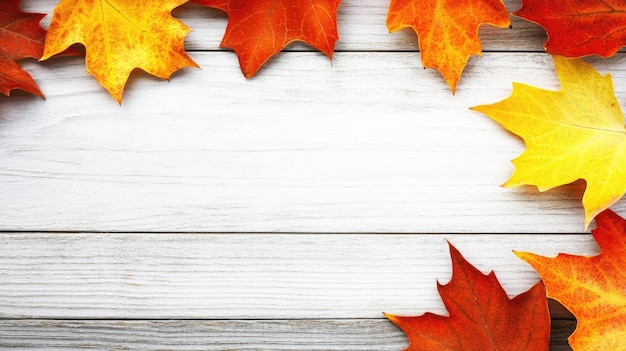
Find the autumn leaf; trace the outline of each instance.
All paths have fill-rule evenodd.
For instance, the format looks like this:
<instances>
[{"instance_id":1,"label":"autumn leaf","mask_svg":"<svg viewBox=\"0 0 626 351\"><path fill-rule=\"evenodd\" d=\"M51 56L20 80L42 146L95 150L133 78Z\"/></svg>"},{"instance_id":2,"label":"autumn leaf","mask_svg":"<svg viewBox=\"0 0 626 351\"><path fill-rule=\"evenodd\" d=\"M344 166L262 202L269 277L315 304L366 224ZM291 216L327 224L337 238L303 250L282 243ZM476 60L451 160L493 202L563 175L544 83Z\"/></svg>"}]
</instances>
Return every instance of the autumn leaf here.
<instances>
[{"instance_id":1,"label":"autumn leaf","mask_svg":"<svg viewBox=\"0 0 626 351\"><path fill-rule=\"evenodd\" d=\"M232 48L237 53L241 69L245 77L252 77L268 59L279 52L293 41L303 41L321 51L332 59L335 43L338 39L336 15L340 0L316 0L304 1L282 0L193 0L193 2L225 11L230 18L220 47Z\"/></svg>"},{"instance_id":2,"label":"autumn leaf","mask_svg":"<svg viewBox=\"0 0 626 351\"><path fill-rule=\"evenodd\" d=\"M450 245L450 251L452 262L452 278L447 285L438 284L438 291L450 316L442 316L429 313L415 317L402 317L386 314L387 318L400 327L408 336L409 346L405 351L458 350L473 350L532 351L549 350L550 320L544 286L540 281L527 291L510 300L493 272L486 276L466 261L456 248Z\"/></svg>"},{"instance_id":3,"label":"autumn leaf","mask_svg":"<svg viewBox=\"0 0 626 351\"><path fill-rule=\"evenodd\" d=\"M489 116L510 131L524 139L526 151L513 161L516 170L504 186L511 187L527 184L536 186L543 191L581 179L586 180L586 187L582 200L585 211L585 228L596 215L619 200L626 191L626 130L624 126L624 116L616 99L610 74L601 75L585 62L556 56L554 61L561 86L561 91L549 91L513 82L513 94L508 98L495 104L478 106L471 108Z\"/></svg>"},{"instance_id":4,"label":"autumn leaf","mask_svg":"<svg viewBox=\"0 0 626 351\"><path fill-rule=\"evenodd\" d=\"M434 68L440 71L454 94L462 72L468 60L471 55L481 55L482 49L478 34L479 26L486 23L499 27L510 27L510 21L506 8L502 0L391 0L387 20L387 27L390 32L395 32L404 28L412 28L418 35L422 63L425 68Z\"/></svg>"},{"instance_id":5,"label":"autumn leaf","mask_svg":"<svg viewBox=\"0 0 626 351\"><path fill-rule=\"evenodd\" d=\"M521 9L512 14L541 25L548 32L548 39L545 45L546 51L552 54L578 58L589 55L599 55L603 57L609 57L616 53L622 46L626 45L626 2L622 0L523 0Z\"/></svg>"},{"instance_id":6,"label":"autumn leaf","mask_svg":"<svg viewBox=\"0 0 626 351\"><path fill-rule=\"evenodd\" d=\"M597 228L591 232L601 251L599 255L591 257L561 254L554 258L549 258L525 252L515 252L517 256L530 264L538 272L546 286L548 296L558 301L573 313L577 320L577 328L568 340L573 350L626 350L626 221L610 210L605 210L596 217Z\"/></svg>"},{"instance_id":7,"label":"autumn leaf","mask_svg":"<svg viewBox=\"0 0 626 351\"><path fill-rule=\"evenodd\" d=\"M172 73L186 66L198 67L185 52L183 44L189 29L181 22L171 16L171 10L188 1L182 0L62 0L55 9L46 40L42 61L76 43L82 43L86 48L86 70L95 77L98 81L117 101L121 102L124 87L131 73L136 67L159 78L168 79Z\"/></svg>"},{"instance_id":8,"label":"autumn leaf","mask_svg":"<svg viewBox=\"0 0 626 351\"><path fill-rule=\"evenodd\" d=\"M46 14L30 13L25 13L20 10L20 0L5 0L0 2L0 91L6 95L10 95L11 90L16 89L20 89L38 96L43 97L43 95L30 75L20 67L16 60L24 58L32 58L39 59L43 52L46 31L38 24Z\"/></svg>"}]
</instances>

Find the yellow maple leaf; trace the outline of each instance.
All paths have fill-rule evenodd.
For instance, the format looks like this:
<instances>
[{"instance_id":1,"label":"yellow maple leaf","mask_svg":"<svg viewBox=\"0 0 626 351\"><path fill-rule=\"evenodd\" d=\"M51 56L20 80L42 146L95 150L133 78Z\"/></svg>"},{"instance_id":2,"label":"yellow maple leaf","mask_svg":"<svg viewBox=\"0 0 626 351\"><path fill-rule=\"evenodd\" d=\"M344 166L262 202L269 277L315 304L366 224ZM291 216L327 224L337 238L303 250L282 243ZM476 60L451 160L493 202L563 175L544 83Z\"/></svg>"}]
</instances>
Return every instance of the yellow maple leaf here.
<instances>
[{"instance_id":1,"label":"yellow maple leaf","mask_svg":"<svg viewBox=\"0 0 626 351\"><path fill-rule=\"evenodd\" d=\"M521 137L526 145L526 151L513 161L516 170L504 186L534 185L543 191L581 179L587 181L582 203L585 209L585 229L596 215L619 200L626 191L626 131L623 113L616 99L610 73L602 76L590 65L582 61L555 56L554 61L561 86L561 91L551 91L513 82L513 91L510 97L494 104L471 107L489 116L511 132Z\"/></svg>"},{"instance_id":2,"label":"yellow maple leaf","mask_svg":"<svg viewBox=\"0 0 626 351\"><path fill-rule=\"evenodd\" d=\"M86 65L88 73L92 74L100 83L120 103L124 87L132 71L136 68L163 79L169 79L172 73L186 66L199 67L184 51L184 39L190 31L182 22L171 16L171 11L188 0L62 0L55 9L46 39L44 53L41 60L45 60L77 43L82 43L86 49Z\"/></svg>"}]
</instances>

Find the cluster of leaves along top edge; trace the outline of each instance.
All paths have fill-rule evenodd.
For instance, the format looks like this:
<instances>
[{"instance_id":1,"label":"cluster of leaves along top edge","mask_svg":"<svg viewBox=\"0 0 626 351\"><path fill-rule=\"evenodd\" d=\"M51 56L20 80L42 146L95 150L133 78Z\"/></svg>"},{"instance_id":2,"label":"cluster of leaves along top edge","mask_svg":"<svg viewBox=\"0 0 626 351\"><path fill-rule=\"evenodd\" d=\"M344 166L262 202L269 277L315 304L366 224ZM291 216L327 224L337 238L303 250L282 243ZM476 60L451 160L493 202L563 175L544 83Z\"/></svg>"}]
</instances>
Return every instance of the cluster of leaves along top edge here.
<instances>
[{"instance_id":1,"label":"cluster of leaves along top edge","mask_svg":"<svg viewBox=\"0 0 626 351\"><path fill-rule=\"evenodd\" d=\"M19 89L44 97L32 79L14 60L29 57L45 60L79 43L85 46L87 71L120 103L125 85L131 71L137 68L162 79L168 79L172 73L184 67L198 67L185 53L184 40L190 29L171 15L171 11L190 0L120 0L103 2L101 6L86 0L61 0L55 9L47 35L38 23L44 15L23 13L19 8L20 0L7 0L0 3L0 36L3 73L0 77L0 88L6 96L14 89ZM195 3L225 11L230 18L221 45L237 52L242 73L251 78L267 60L294 41L302 41L321 51L331 59L338 36L336 15L341 0L315 0L304 2L289 0L191 0ZM463 70L470 55L481 55L481 44L477 33L482 23L504 28L510 26L509 14L502 0L390 0L386 25L391 32L411 27L418 36L423 66L438 69L454 93ZM555 2L547 0L523 0L522 8L512 14L543 26L550 35L545 47L550 54L577 57L592 55L611 56L626 44L626 8L622 0L589 0L582 4L576 0Z\"/></svg>"}]
</instances>

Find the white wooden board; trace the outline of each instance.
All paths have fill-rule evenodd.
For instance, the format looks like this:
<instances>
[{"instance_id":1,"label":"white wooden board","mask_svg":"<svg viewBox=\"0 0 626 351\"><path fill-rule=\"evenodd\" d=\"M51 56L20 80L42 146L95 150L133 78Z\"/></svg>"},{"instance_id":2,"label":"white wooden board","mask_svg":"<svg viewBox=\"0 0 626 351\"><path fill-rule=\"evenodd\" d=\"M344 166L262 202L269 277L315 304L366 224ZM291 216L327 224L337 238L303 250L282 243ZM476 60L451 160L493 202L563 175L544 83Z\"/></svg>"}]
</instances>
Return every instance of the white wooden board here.
<instances>
[{"instance_id":1,"label":"white wooden board","mask_svg":"<svg viewBox=\"0 0 626 351\"><path fill-rule=\"evenodd\" d=\"M202 69L184 69L165 82L135 71L120 106L86 73L82 58L56 58L41 64L29 59L22 62L46 94L46 101L18 92L0 100L0 350L147 350L400 350L407 344L402 332L381 317L383 311L414 316L427 311L445 313L436 291L436 282L451 279L446 238L485 273L493 268L511 297L529 288L539 276L510 252L515 248L552 256L560 252L590 255L598 250L591 237L583 232L582 183L541 193L530 187L501 189L513 169L509 161L524 150L523 143L483 115L469 110L470 106L498 101L510 95L513 80L549 89L559 89L550 56L542 51L545 33L539 26L512 17L512 30L481 26L485 55L470 59L454 97L437 71L422 69L415 33L407 30L389 35L385 25L388 1L342 0L338 16L340 39L332 63L322 54L299 42L269 61L252 80L243 79L235 54L218 46L228 19L222 12L187 3L173 13L193 29L185 45ZM622 53L608 60L588 59L599 71L612 73L619 102L626 101L626 56ZM575 322L563 308L553 304L553 336L551 350L568 350L565 340ZM51 13L58 0L23 0L22 7L27 11ZM625 216L626 204L621 200L612 209ZM509 11L521 7L519 0L506 0Z\"/></svg>"},{"instance_id":2,"label":"white wooden board","mask_svg":"<svg viewBox=\"0 0 626 351\"><path fill-rule=\"evenodd\" d=\"M11 342L0 341L0 350L72 351L77 350L158 350L181 351L249 350L260 351L342 351L346 350L363 351L399 351L407 346L407 339L400 330L385 320L277 320L235 321L100 321L35 320L18 323L11 321L0 321L0 338L9 337ZM570 350L565 344L565 339L573 331L575 322L570 320L555 320L554 323L550 351L563 351Z\"/></svg>"},{"instance_id":3,"label":"white wooden board","mask_svg":"<svg viewBox=\"0 0 626 351\"><path fill-rule=\"evenodd\" d=\"M242 78L231 52L204 52L192 54L203 70L184 70L169 83L139 75L130 82L121 108L84 70L81 58L60 59L44 65L27 64L47 97L45 101L25 95L2 99L0 114L0 230L158 231L337 232L580 232L584 224L579 187L562 187L542 194L532 187L505 189L500 187L513 170L510 161L523 151L523 143L485 116L467 108L497 101L510 95L512 80L551 89L559 88L550 57L545 54L489 54L471 62L454 97L435 70L422 70L415 53L337 53L332 67L318 53L288 53L276 59L263 74L249 81ZM600 71L612 71L619 100L626 101L626 57L621 54L611 60L593 60ZM622 201L613 208L626 214Z\"/></svg>"},{"instance_id":4,"label":"white wooden board","mask_svg":"<svg viewBox=\"0 0 626 351\"><path fill-rule=\"evenodd\" d=\"M486 273L493 269L508 294L514 297L537 283L538 277L529 265L514 256L512 249L553 256L560 252L590 255L597 253L597 248L590 235L489 235L297 234L117 234L7 233L1 235L3 250L0 260L1 283L0 288L0 317L8 318L95 319L227 319L382 318L382 313L418 315L428 311L443 314L445 310L436 289L436 282L447 283L452 271L446 238L464 254L467 260Z\"/></svg>"}]
</instances>

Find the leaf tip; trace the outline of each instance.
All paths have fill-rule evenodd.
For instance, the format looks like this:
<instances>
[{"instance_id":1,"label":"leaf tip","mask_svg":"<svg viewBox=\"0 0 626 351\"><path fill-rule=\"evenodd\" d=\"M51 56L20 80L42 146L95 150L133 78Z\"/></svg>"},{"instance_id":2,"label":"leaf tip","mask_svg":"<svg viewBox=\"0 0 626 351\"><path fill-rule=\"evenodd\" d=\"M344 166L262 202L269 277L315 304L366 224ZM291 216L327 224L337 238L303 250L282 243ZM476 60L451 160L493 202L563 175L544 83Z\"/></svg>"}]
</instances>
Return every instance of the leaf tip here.
<instances>
[{"instance_id":1,"label":"leaf tip","mask_svg":"<svg viewBox=\"0 0 626 351\"><path fill-rule=\"evenodd\" d=\"M529 252L527 252L513 250L513 253L520 259L524 261L528 264L532 266L536 270L535 264L537 264L537 259L539 259L543 257Z\"/></svg>"},{"instance_id":2,"label":"leaf tip","mask_svg":"<svg viewBox=\"0 0 626 351\"><path fill-rule=\"evenodd\" d=\"M586 215L585 217L583 229L585 231L587 231L591 222L593 218L594 217L590 218L590 217Z\"/></svg>"},{"instance_id":3,"label":"leaf tip","mask_svg":"<svg viewBox=\"0 0 626 351\"><path fill-rule=\"evenodd\" d=\"M526 252L514 250L512 250L513 254L515 254L518 258L523 259L523 257L528 253Z\"/></svg>"},{"instance_id":4,"label":"leaf tip","mask_svg":"<svg viewBox=\"0 0 626 351\"><path fill-rule=\"evenodd\" d=\"M510 179L500 185L503 188L511 188L519 186L520 184L512 182L512 179Z\"/></svg>"},{"instance_id":5,"label":"leaf tip","mask_svg":"<svg viewBox=\"0 0 626 351\"><path fill-rule=\"evenodd\" d=\"M460 77L456 76L449 78L444 76L444 79L450 88L452 95L454 96L456 92L457 87Z\"/></svg>"},{"instance_id":6,"label":"leaf tip","mask_svg":"<svg viewBox=\"0 0 626 351\"><path fill-rule=\"evenodd\" d=\"M401 328L400 322L401 324L400 318L402 318L396 315L384 312L383 313L384 317L397 326Z\"/></svg>"},{"instance_id":7,"label":"leaf tip","mask_svg":"<svg viewBox=\"0 0 626 351\"><path fill-rule=\"evenodd\" d=\"M487 106L490 106L488 105L477 105L475 106L469 107L470 110L484 114L485 114L484 112Z\"/></svg>"}]
</instances>

